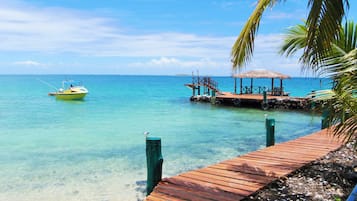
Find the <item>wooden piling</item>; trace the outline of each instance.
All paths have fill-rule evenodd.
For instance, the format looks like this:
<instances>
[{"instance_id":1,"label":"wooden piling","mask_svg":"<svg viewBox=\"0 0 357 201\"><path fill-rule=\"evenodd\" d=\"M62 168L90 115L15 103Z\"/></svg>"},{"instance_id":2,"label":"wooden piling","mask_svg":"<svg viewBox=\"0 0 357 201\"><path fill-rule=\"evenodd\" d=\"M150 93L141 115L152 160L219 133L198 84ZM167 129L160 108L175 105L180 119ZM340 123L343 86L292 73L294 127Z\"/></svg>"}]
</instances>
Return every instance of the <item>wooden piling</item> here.
<instances>
[{"instance_id":1,"label":"wooden piling","mask_svg":"<svg viewBox=\"0 0 357 201\"><path fill-rule=\"evenodd\" d=\"M329 122L328 115L329 117L329 112L325 109L323 112L321 122L321 129L325 129L325 128L329 127Z\"/></svg>"},{"instance_id":2,"label":"wooden piling","mask_svg":"<svg viewBox=\"0 0 357 201\"><path fill-rule=\"evenodd\" d=\"M275 119L270 119L266 118L266 147L267 147L271 146L275 144Z\"/></svg>"},{"instance_id":3,"label":"wooden piling","mask_svg":"<svg viewBox=\"0 0 357 201\"><path fill-rule=\"evenodd\" d=\"M155 137L147 137L146 140L146 147L147 167L147 195L148 195L152 192L154 188L162 179L162 169L163 159L161 151L161 138Z\"/></svg>"}]
</instances>

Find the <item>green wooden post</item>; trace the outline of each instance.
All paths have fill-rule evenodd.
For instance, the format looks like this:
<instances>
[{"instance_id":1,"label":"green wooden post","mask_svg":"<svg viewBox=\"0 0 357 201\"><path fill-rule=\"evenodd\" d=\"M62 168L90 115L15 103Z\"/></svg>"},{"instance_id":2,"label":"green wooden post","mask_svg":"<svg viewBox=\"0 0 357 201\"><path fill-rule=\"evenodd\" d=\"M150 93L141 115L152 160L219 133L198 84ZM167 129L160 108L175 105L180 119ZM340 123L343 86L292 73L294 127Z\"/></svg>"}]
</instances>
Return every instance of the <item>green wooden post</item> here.
<instances>
[{"instance_id":1,"label":"green wooden post","mask_svg":"<svg viewBox=\"0 0 357 201\"><path fill-rule=\"evenodd\" d=\"M266 118L266 147L271 146L275 144L275 119L270 119Z\"/></svg>"},{"instance_id":2,"label":"green wooden post","mask_svg":"<svg viewBox=\"0 0 357 201\"><path fill-rule=\"evenodd\" d=\"M149 195L153 190L156 185L161 181L162 175L162 169L163 159L161 151L161 138L157 137L146 137L146 147L147 167L147 195Z\"/></svg>"},{"instance_id":3,"label":"green wooden post","mask_svg":"<svg viewBox=\"0 0 357 201\"><path fill-rule=\"evenodd\" d=\"M321 129L324 129L328 127L328 121L326 117L322 117L321 124Z\"/></svg>"},{"instance_id":4,"label":"green wooden post","mask_svg":"<svg viewBox=\"0 0 357 201\"><path fill-rule=\"evenodd\" d=\"M267 102L267 93L265 89L263 92L263 103L266 104Z\"/></svg>"},{"instance_id":5,"label":"green wooden post","mask_svg":"<svg viewBox=\"0 0 357 201\"><path fill-rule=\"evenodd\" d=\"M267 99L267 93L264 89L263 94L263 102L261 104L262 109L265 110L269 109L269 105Z\"/></svg>"},{"instance_id":6,"label":"green wooden post","mask_svg":"<svg viewBox=\"0 0 357 201\"><path fill-rule=\"evenodd\" d=\"M329 113L326 109L324 110L323 111L321 122L321 129L324 129L329 127L329 121L328 119Z\"/></svg>"}]
</instances>

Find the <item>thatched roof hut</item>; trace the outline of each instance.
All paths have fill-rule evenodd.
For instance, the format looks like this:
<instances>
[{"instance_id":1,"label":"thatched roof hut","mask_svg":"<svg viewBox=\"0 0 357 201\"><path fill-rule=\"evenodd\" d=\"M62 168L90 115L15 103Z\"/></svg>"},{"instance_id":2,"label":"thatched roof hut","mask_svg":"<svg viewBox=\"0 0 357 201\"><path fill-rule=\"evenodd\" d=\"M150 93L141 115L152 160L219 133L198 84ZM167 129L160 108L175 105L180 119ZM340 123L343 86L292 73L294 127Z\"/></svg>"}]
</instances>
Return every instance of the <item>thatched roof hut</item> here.
<instances>
[{"instance_id":1,"label":"thatched roof hut","mask_svg":"<svg viewBox=\"0 0 357 201\"><path fill-rule=\"evenodd\" d=\"M272 95L284 95L283 86L283 79L287 79L291 77L290 76L280 73L263 69L258 69L260 70L253 70L246 72L238 74L234 74L233 76L235 79L235 83L234 90L236 94L236 78L240 78L240 94L242 94L243 93L242 88L242 79L245 78L250 78L251 80L250 92L248 93L253 93L253 78L270 78L272 79L271 88L269 91L270 91ZM280 88L274 88L274 79L280 79Z\"/></svg>"},{"instance_id":2,"label":"thatched roof hut","mask_svg":"<svg viewBox=\"0 0 357 201\"><path fill-rule=\"evenodd\" d=\"M286 79L291 77L287 75L285 75L281 73L276 72L263 69L258 69L260 70L253 70L243 73L233 75L233 77L240 78L271 78Z\"/></svg>"}]
</instances>

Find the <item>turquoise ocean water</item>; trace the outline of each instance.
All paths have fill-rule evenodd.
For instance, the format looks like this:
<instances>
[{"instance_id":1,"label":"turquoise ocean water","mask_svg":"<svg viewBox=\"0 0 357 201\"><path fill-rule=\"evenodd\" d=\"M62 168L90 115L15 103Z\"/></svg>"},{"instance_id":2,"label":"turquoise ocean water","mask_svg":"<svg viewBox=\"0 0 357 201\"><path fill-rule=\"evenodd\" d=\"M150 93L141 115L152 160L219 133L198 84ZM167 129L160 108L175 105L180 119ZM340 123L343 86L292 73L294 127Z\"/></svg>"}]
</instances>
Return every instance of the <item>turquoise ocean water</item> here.
<instances>
[{"instance_id":1,"label":"turquoise ocean water","mask_svg":"<svg viewBox=\"0 0 357 201\"><path fill-rule=\"evenodd\" d=\"M0 96L0 200L14 200L18 201L33 200L39 201L46 200L66 201L71 200L143 200L145 193L146 167L144 131L149 131L150 135L162 138L162 150L164 159L163 176L172 176L181 172L204 166L264 147L265 141L264 114L276 119L276 142L282 142L320 130L320 119L318 115L294 111L264 111L257 109L248 109L217 106L201 103L193 103L188 100L193 91L182 85L191 82L191 77L161 76L78 75L74 76L54 75L1 75L0 81L3 91ZM60 101L46 95L52 89L42 81L61 87L61 81L68 78L81 80L90 92L84 101ZM284 81L285 89L293 96L305 96L308 92L326 87L329 82L310 78L295 78ZM226 77L217 77L220 89L233 92L233 79ZM256 80L255 84L270 86L270 80Z\"/></svg>"}]
</instances>

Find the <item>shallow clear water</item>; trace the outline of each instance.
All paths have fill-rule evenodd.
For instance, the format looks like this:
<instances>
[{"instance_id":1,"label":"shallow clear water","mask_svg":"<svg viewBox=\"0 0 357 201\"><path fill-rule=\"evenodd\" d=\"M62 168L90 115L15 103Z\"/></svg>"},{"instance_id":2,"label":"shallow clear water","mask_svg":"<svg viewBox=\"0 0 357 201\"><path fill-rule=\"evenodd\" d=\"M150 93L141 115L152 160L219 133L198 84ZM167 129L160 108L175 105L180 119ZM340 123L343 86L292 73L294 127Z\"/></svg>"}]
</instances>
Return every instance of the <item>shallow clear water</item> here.
<instances>
[{"instance_id":1,"label":"shallow clear water","mask_svg":"<svg viewBox=\"0 0 357 201\"><path fill-rule=\"evenodd\" d=\"M145 194L146 167L144 131L149 131L151 136L162 137L162 149L164 160L163 176L171 176L185 171L204 166L264 147L265 141L264 114L276 119L276 142L282 142L308 134L320 129L320 117L312 114L289 111L267 111L217 106L201 103L193 103L188 100L192 92L182 84L191 82L191 77L149 76L100 76L80 75L70 77L82 81L90 92L84 101L60 101L46 95L49 91L53 91L44 81L60 87L60 82L68 77L63 75L23 76L0 76L0 84L3 90L0 100L0 200L130 200L142 200ZM294 96L304 96L312 90L320 89L320 81L316 79L293 78L284 82L286 90ZM233 82L232 78L218 77L220 89L233 92ZM269 80L258 80L257 84L271 85ZM327 80L321 84L328 85Z\"/></svg>"}]
</instances>

